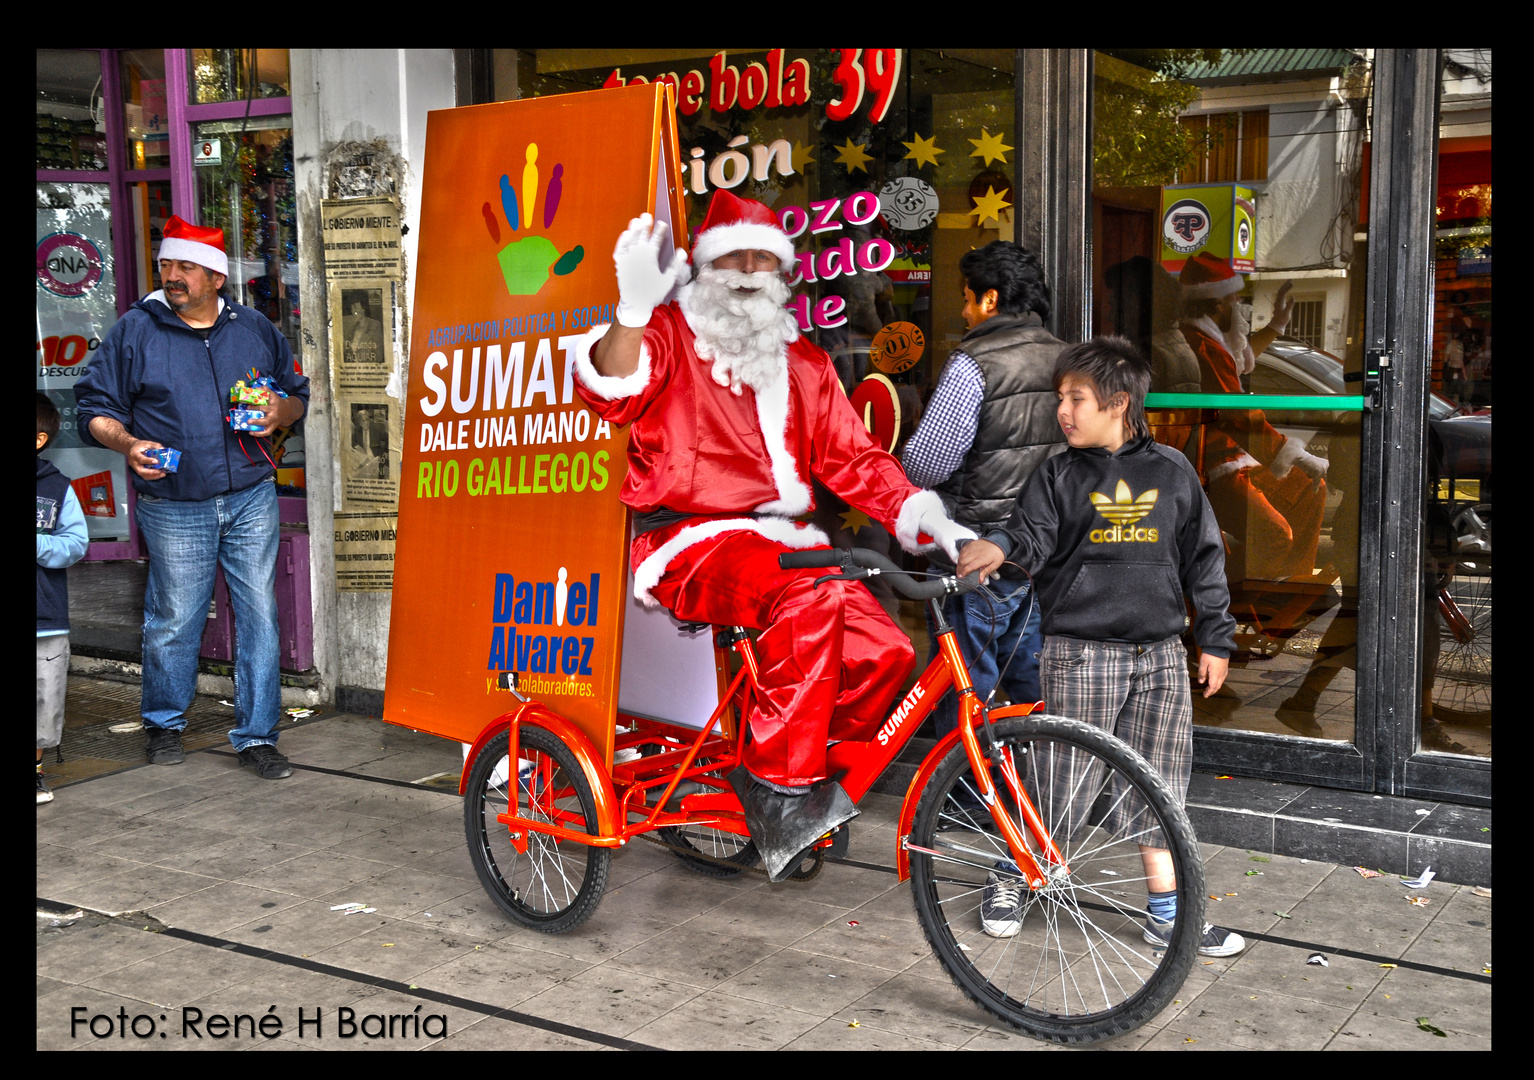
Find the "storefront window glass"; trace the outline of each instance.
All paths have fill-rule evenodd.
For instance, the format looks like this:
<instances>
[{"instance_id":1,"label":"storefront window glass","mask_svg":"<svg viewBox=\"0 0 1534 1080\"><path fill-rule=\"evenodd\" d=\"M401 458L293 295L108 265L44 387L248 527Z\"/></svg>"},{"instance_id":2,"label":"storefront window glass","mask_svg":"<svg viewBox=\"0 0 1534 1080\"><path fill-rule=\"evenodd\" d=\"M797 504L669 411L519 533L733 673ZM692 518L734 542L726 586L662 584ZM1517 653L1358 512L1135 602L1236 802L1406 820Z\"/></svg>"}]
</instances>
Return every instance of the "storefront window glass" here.
<instances>
[{"instance_id":1,"label":"storefront window glass","mask_svg":"<svg viewBox=\"0 0 1534 1080\"><path fill-rule=\"evenodd\" d=\"M127 190L133 218L133 255L139 286L137 291L139 296L146 295L160 288L159 270L156 257L163 234L163 226L171 214L171 185L169 181L151 181L128 184Z\"/></svg>"},{"instance_id":2,"label":"storefront window glass","mask_svg":"<svg viewBox=\"0 0 1534 1080\"><path fill-rule=\"evenodd\" d=\"M301 356L299 333L300 317L291 119L286 116L200 123L194 131L197 142L218 142L218 160L197 169L198 199L203 224L223 228L230 269L225 291L237 301L261 312L286 335L295 357ZM278 447L278 484L301 488L302 422Z\"/></svg>"},{"instance_id":3,"label":"storefront window glass","mask_svg":"<svg viewBox=\"0 0 1534 1080\"><path fill-rule=\"evenodd\" d=\"M163 49L147 50L124 50L120 55L123 109L124 113L122 129L125 141L127 169L134 170L164 168L169 166L169 123Z\"/></svg>"},{"instance_id":4,"label":"storefront window glass","mask_svg":"<svg viewBox=\"0 0 1534 1080\"><path fill-rule=\"evenodd\" d=\"M37 256L36 279L36 338L37 390L47 394L61 414L60 436L45 454L73 482L93 541L128 538L128 483L125 460L120 453L84 445L76 426L75 386L116 321L116 278L111 243L111 207L106 183L38 183L36 189Z\"/></svg>"},{"instance_id":5,"label":"storefront window glass","mask_svg":"<svg viewBox=\"0 0 1534 1080\"><path fill-rule=\"evenodd\" d=\"M203 104L290 96L289 50L284 49L191 49L189 58L192 104Z\"/></svg>"},{"instance_id":6,"label":"storefront window glass","mask_svg":"<svg viewBox=\"0 0 1534 1080\"><path fill-rule=\"evenodd\" d=\"M50 170L106 170L107 155L100 51L40 49L36 51L37 101L36 168Z\"/></svg>"},{"instance_id":7,"label":"storefront window glass","mask_svg":"<svg viewBox=\"0 0 1534 1080\"><path fill-rule=\"evenodd\" d=\"M1491 50L1445 49L1440 87L1440 130L1434 250L1435 277L1431 385L1434 392L1429 403L1423 637L1424 656L1420 744L1422 751L1490 756L1492 705L1492 531L1491 526L1492 296Z\"/></svg>"},{"instance_id":8,"label":"storefront window glass","mask_svg":"<svg viewBox=\"0 0 1534 1080\"><path fill-rule=\"evenodd\" d=\"M1358 408L1327 408L1324 397L1355 398L1360 390L1343 377L1362 365L1366 150L1371 68L1368 56L1355 50L1283 49L1101 50L1094 58L1093 331L1126 336L1150 356L1154 368L1151 422L1157 439L1182 451L1199 472L1224 535L1238 647L1225 688L1211 700L1195 695L1195 721L1202 725L1338 741L1353 740L1356 702L1360 424ZM1281 307L1294 303L1282 335L1267 328ZM1188 269L1196 257L1219 269ZM1260 410L1241 398L1261 394Z\"/></svg>"},{"instance_id":9,"label":"storefront window glass","mask_svg":"<svg viewBox=\"0 0 1534 1080\"><path fill-rule=\"evenodd\" d=\"M678 50L540 50L496 55L498 98L564 93L627 82L673 78L679 90L678 124L690 227L701 225L714 189L724 187L769 205L796 230L802 281L796 290L806 334L832 354L849 390L877 367L898 385L912 386L905 430L913 427L920 403L964 329L958 260L969 248L1014 235L1014 53L1009 50L860 50L787 50L734 53ZM814 204L834 203L830 229L810 220Z\"/></svg>"},{"instance_id":10,"label":"storefront window glass","mask_svg":"<svg viewBox=\"0 0 1534 1080\"><path fill-rule=\"evenodd\" d=\"M282 329L297 352L298 284L291 120L284 117L200 123L195 130L197 142L218 141L219 161L197 169L198 198L203 224L223 228L230 263L229 286L235 299L262 312Z\"/></svg>"},{"instance_id":11,"label":"storefront window glass","mask_svg":"<svg viewBox=\"0 0 1534 1080\"><path fill-rule=\"evenodd\" d=\"M803 333L830 354L847 391L876 438L899 451L965 328L959 258L994 239L1015 239L1015 52L1011 50L778 50L731 52L688 50L543 50L495 54L495 97L502 99L567 93L623 83L671 81L678 91L677 124L689 228L700 227L715 191L723 187L772 207L795 240L798 265L792 302ZM826 492L818 491L815 522L839 545L884 546L896 558L903 557L892 539ZM920 606L883 596L924 654L928 636Z\"/></svg>"}]
</instances>

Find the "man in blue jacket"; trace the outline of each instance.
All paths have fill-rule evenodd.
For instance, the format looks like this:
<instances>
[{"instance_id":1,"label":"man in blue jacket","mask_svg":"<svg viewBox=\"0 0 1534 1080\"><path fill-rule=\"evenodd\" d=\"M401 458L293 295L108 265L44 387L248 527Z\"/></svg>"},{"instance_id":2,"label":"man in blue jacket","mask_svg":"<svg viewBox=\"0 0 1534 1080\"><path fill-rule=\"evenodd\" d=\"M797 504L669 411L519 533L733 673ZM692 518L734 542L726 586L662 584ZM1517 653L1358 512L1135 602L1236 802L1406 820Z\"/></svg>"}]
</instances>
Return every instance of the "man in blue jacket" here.
<instances>
[{"instance_id":1,"label":"man in blue jacket","mask_svg":"<svg viewBox=\"0 0 1534 1080\"><path fill-rule=\"evenodd\" d=\"M219 297L229 269L221 230L194 226L174 216L166 224L159 259L162 288L137 303L117 322L75 390L83 440L123 453L135 475L138 526L149 554L143 645L142 714L150 764L173 765L184 761L181 735L196 685L197 659L217 566L222 566L232 601L236 631L235 726L229 735L242 764L268 780L291 776L292 767L276 747L281 710L275 572L280 530L269 436L303 418L308 400L308 380L296 372L288 342L262 314ZM229 388L252 372L272 378L282 393L248 432L233 430L228 420ZM179 462L168 470L152 452L166 447L180 452Z\"/></svg>"}]
</instances>

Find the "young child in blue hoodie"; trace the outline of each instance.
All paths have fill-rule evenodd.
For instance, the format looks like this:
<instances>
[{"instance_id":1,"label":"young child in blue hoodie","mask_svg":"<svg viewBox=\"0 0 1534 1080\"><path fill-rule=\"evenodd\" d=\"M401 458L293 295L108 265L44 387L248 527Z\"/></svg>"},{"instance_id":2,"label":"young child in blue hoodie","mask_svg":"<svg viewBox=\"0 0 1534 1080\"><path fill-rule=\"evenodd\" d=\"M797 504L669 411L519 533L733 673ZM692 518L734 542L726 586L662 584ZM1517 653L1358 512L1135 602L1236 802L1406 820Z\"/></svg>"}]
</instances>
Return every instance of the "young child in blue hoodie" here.
<instances>
[{"instance_id":1,"label":"young child in blue hoodie","mask_svg":"<svg viewBox=\"0 0 1534 1080\"><path fill-rule=\"evenodd\" d=\"M57 409L44 393L37 392L37 657L36 676L37 698L37 746L36 787L38 804L54 800L41 766L44 750L60 744L70 655L66 567L81 559L88 546L88 534L84 515L68 478L40 454L57 436L61 420Z\"/></svg>"}]
</instances>

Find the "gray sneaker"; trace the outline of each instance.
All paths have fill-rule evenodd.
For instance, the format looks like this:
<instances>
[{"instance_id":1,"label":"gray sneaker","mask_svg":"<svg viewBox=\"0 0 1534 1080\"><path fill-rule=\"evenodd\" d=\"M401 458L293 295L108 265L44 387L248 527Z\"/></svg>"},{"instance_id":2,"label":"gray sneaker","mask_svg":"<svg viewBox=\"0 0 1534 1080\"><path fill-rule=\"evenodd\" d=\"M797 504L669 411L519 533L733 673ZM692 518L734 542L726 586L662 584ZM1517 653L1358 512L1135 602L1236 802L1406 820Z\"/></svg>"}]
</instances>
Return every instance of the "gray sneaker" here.
<instances>
[{"instance_id":1,"label":"gray sneaker","mask_svg":"<svg viewBox=\"0 0 1534 1080\"><path fill-rule=\"evenodd\" d=\"M256 744L238 752L238 757L242 766L253 769L260 778L274 780L288 777L292 775L293 770L287 758L278 751L275 746L268 744Z\"/></svg>"},{"instance_id":2,"label":"gray sneaker","mask_svg":"<svg viewBox=\"0 0 1534 1080\"><path fill-rule=\"evenodd\" d=\"M147 735L146 754L148 762L155 765L175 765L185 762L185 754L182 743L182 735L179 730L164 728L146 728Z\"/></svg>"},{"instance_id":3,"label":"gray sneaker","mask_svg":"<svg viewBox=\"0 0 1534 1080\"><path fill-rule=\"evenodd\" d=\"M42 804L53 801L54 796L46 782L43 772L39 766L36 771L37 799L37 804Z\"/></svg>"},{"instance_id":4,"label":"gray sneaker","mask_svg":"<svg viewBox=\"0 0 1534 1080\"><path fill-rule=\"evenodd\" d=\"M1235 932L1205 922L1198 949L1199 955L1220 958L1234 956L1245 950L1246 944L1243 938ZM1165 947L1169 944L1174 922L1164 922L1148 915L1143 936L1145 941L1154 946Z\"/></svg>"}]
</instances>

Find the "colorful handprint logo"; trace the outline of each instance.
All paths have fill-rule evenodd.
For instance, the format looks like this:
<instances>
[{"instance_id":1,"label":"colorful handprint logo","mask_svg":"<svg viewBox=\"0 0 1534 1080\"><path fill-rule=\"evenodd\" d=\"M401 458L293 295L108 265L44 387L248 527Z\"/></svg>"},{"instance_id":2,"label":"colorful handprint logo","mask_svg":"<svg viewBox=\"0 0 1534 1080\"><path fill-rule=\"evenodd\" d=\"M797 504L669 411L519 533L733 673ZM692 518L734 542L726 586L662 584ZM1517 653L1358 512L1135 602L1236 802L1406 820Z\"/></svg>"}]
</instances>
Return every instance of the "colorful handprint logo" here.
<instances>
[{"instance_id":1,"label":"colorful handprint logo","mask_svg":"<svg viewBox=\"0 0 1534 1080\"><path fill-rule=\"evenodd\" d=\"M573 272L584 258L584 248L579 245L562 255L551 241L542 235L527 235L500 248L497 257L509 295L528 296L538 294L551 275L563 276ZM526 232L533 227L540 175L537 143L529 143L526 149L520 196L509 175L503 174L499 180L502 211L512 232ZM553 224L562 194L563 165L555 163L544 196L542 210L543 227L547 229ZM492 240L498 246L502 240L502 229L489 201L482 205L482 213Z\"/></svg>"}]
</instances>

